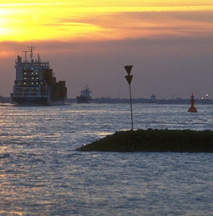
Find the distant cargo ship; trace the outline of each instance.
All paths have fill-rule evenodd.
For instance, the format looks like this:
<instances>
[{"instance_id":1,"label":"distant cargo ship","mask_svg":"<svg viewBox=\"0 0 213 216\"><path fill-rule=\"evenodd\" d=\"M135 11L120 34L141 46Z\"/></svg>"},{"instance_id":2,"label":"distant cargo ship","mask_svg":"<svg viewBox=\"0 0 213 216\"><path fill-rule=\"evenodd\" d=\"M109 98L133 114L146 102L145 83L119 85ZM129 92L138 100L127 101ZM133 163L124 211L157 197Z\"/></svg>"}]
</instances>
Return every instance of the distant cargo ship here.
<instances>
[{"instance_id":1,"label":"distant cargo ship","mask_svg":"<svg viewBox=\"0 0 213 216\"><path fill-rule=\"evenodd\" d=\"M77 103L89 103L93 100L92 99L90 94L93 92L87 87L89 86L86 86L85 89L82 90L80 96L76 97Z\"/></svg>"},{"instance_id":2,"label":"distant cargo ship","mask_svg":"<svg viewBox=\"0 0 213 216\"><path fill-rule=\"evenodd\" d=\"M41 61L39 54L37 60L33 58L33 47L30 47L30 51L25 51L25 57L24 62L20 56L17 56L17 59L15 63L16 73L16 77L13 88L13 93L11 93L11 102L20 105L55 105L64 104L67 96L67 89L65 85L65 81L56 82L56 77L53 76L53 71L50 67L49 62ZM30 52L30 61L27 60L27 52Z\"/></svg>"},{"instance_id":3,"label":"distant cargo ship","mask_svg":"<svg viewBox=\"0 0 213 216\"><path fill-rule=\"evenodd\" d=\"M156 103L156 97L153 93L153 95L151 95L149 102L150 103Z\"/></svg>"}]
</instances>

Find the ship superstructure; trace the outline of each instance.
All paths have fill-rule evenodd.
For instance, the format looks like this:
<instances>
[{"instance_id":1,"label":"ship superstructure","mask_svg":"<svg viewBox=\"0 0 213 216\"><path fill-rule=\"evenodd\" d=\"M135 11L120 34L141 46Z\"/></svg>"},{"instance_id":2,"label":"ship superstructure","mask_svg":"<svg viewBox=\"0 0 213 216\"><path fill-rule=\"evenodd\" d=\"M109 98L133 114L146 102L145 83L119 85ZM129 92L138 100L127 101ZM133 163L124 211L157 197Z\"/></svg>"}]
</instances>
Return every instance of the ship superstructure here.
<instances>
[{"instance_id":1,"label":"ship superstructure","mask_svg":"<svg viewBox=\"0 0 213 216\"><path fill-rule=\"evenodd\" d=\"M33 47L30 47L30 51L25 51L25 57L24 61L20 56L17 56L17 59L15 63L16 73L16 78L14 83L13 92L11 95L12 104L13 103L25 105L32 104L44 105L59 104L64 104L67 94L67 89L65 85L65 81L56 82L56 78L53 75L53 71L50 66L49 62L41 61L39 54L37 59L33 59ZM27 52L30 52L30 61L27 60Z\"/></svg>"}]
</instances>

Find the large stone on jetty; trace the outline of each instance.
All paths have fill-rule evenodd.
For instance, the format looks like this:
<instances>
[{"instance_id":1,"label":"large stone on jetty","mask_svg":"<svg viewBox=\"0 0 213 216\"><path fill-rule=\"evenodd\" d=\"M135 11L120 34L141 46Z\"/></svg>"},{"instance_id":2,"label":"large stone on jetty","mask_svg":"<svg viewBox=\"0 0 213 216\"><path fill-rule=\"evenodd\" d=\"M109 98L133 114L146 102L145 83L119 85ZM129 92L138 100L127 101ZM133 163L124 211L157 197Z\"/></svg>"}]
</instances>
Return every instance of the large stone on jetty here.
<instances>
[{"instance_id":1,"label":"large stone on jetty","mask_svg":"<svg viewBox=\"0 0 213 216\"><path fill-rule=\"evenodd\" d=\"M208 130L204 131L182 130L155 130L150 129L146 130L122 131L117 132L112 135L109 135L105 137L90 144L85 145L77 150L84 151L95 151L118 152L204 152L213 153L213 131Z\"/></svg>"}]
</instances>

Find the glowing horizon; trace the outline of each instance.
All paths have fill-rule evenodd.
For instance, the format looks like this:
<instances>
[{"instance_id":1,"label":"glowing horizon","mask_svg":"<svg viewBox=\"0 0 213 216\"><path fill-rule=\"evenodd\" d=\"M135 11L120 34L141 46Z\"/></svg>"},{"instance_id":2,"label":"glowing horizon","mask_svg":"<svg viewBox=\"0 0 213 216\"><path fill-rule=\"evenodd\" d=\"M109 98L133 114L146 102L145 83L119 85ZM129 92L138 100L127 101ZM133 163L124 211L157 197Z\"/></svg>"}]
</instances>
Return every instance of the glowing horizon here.
<instances>
[{"instance_id":1,"label":"glowing horizon","mask_svg":"<svg viewBox=\"0 0 213 216\"><path fill-rule=\"evenodd\" d=\"M106 3L101 3L96 0L89 0L85 2L78 1L72 2L59 2L49 0L33 2L22 0L19 4L14 1L9 1L5 3L0 2L0 42L9 41L19 42L28 41L60 40L65 41L88 40L117 40L121 39L147 37L164 34L175 34L173 29L183 27L184 29L193 27L192 32L197 30L193 21L189 21L185 24L179 20L172 23L168 19L168 23L165 23L165 19L160 16L164 13L185 13L187 12L194 13L213 12L213 5L208 1L193 1L193 3L181 1L173 1L167 5L164 1L154 0L148 2L136 0L132 2L126 1L110 1ZM138 14L146 15L146 13L156 14L161 19L149 18L143 19L137 17ZM206 30L210 24L205 27L201 22L202 29Z\"/></svg>"}]
</instances>

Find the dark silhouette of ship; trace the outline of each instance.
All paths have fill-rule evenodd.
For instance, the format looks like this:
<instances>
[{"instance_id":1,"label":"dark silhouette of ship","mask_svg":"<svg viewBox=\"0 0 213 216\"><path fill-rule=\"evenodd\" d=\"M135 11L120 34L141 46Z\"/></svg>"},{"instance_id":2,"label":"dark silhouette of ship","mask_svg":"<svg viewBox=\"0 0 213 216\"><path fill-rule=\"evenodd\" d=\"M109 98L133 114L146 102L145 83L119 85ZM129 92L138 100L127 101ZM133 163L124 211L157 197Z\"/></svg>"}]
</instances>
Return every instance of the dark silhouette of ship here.
<instances>
[{"instance_id":1,"label":"dark silhouette of ship","mask_svg":"<svg viewBox=\"0 0 213 216\"><path fill-rule=\"evenodd\" d=\"M53 76L53 71L50 67L49 62L41 61L39 54L37 60L33 58L33 47L30 47L30 51L25 51L25 57L24 62L20 56L17 56L17 59L15 63L16 73L16 79L14 83L13 92L11 95L11 102L20 105L53 105L64 104L67 97L67 89L65 85L65 81L56 82L56 77ZM30 61L27 60L27 52L30 52Z\"/></svg>"},{"instance_id":2,"label":"dark silhouette of ship","mask_svg":"<svg viewBox=\"0 0 213 216\"><path fill-rule=\"evenodd\" d=\"M88 87L87 85L81 92L80 96L76 97L77 103L90 103L92 100L91 95L90 95L92 92Z\"/></svg>"}]
</instances>

